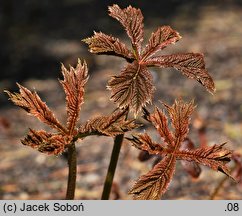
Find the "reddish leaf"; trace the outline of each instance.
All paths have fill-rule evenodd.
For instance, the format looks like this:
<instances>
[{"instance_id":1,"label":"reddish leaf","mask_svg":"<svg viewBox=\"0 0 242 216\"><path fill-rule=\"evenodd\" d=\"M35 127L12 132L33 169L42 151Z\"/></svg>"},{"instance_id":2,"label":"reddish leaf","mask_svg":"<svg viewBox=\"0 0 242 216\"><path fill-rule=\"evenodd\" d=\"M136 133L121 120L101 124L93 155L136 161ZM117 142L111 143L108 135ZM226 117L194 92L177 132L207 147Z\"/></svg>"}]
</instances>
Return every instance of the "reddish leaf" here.
<instances>
[{"instance_id":1,"label":"reddish leaf","mask_svg":"<svg viewBox=\"0 0 242 216\"><path fill-rule=\"evenodd\" d=\"M77 121L79 120L79 114L81 106L84 102L84 86L88 79L88 71L87 66L85 62L82 64L80 60L81 59L78 59L78 63L76 67L77 68L70 67L70 68L69 72L62 64L62 73L64 77L64 80L60 81L62 85L66 95L66 99L67 119L67 127L70 135L71 134L72 134Z\"/></svg>"},{"instance_id":2,"label":"reddish leaf","mask_svg":"<svg viewBox=\"0 0 242 216\"><path fill-rule=\"evenodd\" d=\"M143 40L143 16L140 9L136 9L136 8L130 6L124 9L121 9L118 5L114 4L113 6L109 6L109 15L117 20L122 24L131 40L133 46L137 51L139 54L141 50L141 44Z\"/></svg>"},{"instance_id":3,"label":"reddish leaf","mask_svg":"<svg viewBox=\"0 0 242 216\"><path fill-rule=\"evenodd\" d=\"M228 176L232 178L234 178L229 174L229 170L226 166L226 162L227 163L230 161L232 152L222 147L226 144L224 143L219 145L215 145L211 147L202 148L198 148L194 150L180 150L176 152L175 152L177 159L180 159L190 161L194 161L201 164L209 167L213 169L214 170L222 172Z\"/></svg>"},{"instance_id":4,"label":"reddish leaf","mask_svg":"<svg viewBox=\"0 0 242 216\"><path fill-rule=\"evenodd\" d=\"M156 107L154 113L150 115L150 119L152 123L155 127L159 133L162 138L164 138L164 142L171 146L174 146L174 138L168 127L168 124L166 116L158 107Z\"/></svg>"},{"instance_id":5,"label":"reddish leaf","mask_svg":"<svg viewBox=\"0 0 242 216\"><path fill-rule=\"evenodd\" d=\"M138 113L146 104L151 102L153 97L154 87L152 77L149 71L145 67L141 66L135 60L132 64L128 64L128 66L123 70L119 76L112 77L108 84L108 89L111 89L112 93L111 99L121 108L129 107L132 112L133 110L136 116Z\"/></svg>"},{"instance_id":6,"label":"reddish leaf","mask_svg":"<svg viewBox=\"0 0 242 216\"><path fill-rule=\"evenodd\" d=\"M102 54L109 54L124 57L129 63L127 67L118 76L114 76L109 82L108 86L112 93L111 99L118 104L121 109L129 105L136 116L143 107L152 100L153 94L155 88L153 84L150 72L148 72L147 67L157 66L163 68L171 67L180 70L185 75L190 78L195 79L208 89L212 94L215 90L214 82L205 68L204 58L202 54L188 53L184 54L166 55L153 57L158 51L163 49L170 44L174 43L181 38L178 32L177 32L168 26L161 26L154 32L152 34L147 45L142 52L141 44L143 40L143 16L140 10L130 6L126 8L122 9L116 4L109 8L109 15L119 21L124 27L132 43L132 50L130 51L116 38L99 33L97 33L91 38L83 39L89 46L91 52ZM147 81L145 82L143 76L140 80L144 87L138 84L136 78L135 80L137 74L143 74L138 71L142 71L147 77ZM143 89L138 89L143 87Z\"/></svg>"},{"instance_id":7,"label":"reddish leaf","mask_svg":"<svg viewBox=\"0 0 242 216\"><path fill-rule=\"evenodd\" d=\"M109 116L99 116L88 121L83 125L79 128L79 132L80 136L87 134L107 135L108 136L116 136L123 133L131 130L138 127L139 125L133 122L135 121L131 120L126 120L127 111L125 110L118 110Z\"/></svg>"},{"instance_id":8,"label":"reddish leaf","mask_svg":"<svg viewBox=\"0 0 242 216\"><path fill-rule=\"evenodd\" d=\"M20 90L20 93L12 93L8 91L5 91L8 95L11 101L16 105L20 107L30 114L34 116L44 123L45 123L53 128L65 133L66 129L62 126L56 118L53 113L46 104L46 103L42 101L36 92L33 93L26 88L22 86L19 84L17 84Z\"/></svg>"},{"instance_id":9,"label":"reddish leaf","mask_svg":"<svg viewBox=\"0 0 242 216\"><path fill-rule=\"evenodd\" d=\"M175 167L176 159L172 156L168 156L164 158L153 168L153 169L146 174L140 177L133 187L130 189L129 193L134 195L134 199L143 200L156 200L160 199L160 196L166 191L175 171Z\"/></svg>"},{"instance_id":10,"label":"reddish leaf","mask_svg":"<svg viewBox=\"0 0 242 216\"><path fill-rule=\"evenodd\" d=\"M160 144L153 142L150 136L146 133L142 134L140 134L136 137L137 136L133 136L133 138L125 138L131 141L135 147L141 150L146 151L150 154L158 154L162 152L163 151L163 147L162 144Z\"/></svg>"},{"instance_id":11,"label":"reddish leaf","mask_svg":"<svg viewBox=\"0 0 242 216\"><path fill-rule=\"evenodd\" d=\"M163 26L161 27L160 27L154 32L152 34L147 45L146 46L142 54L142 55L141 59L144 60L152 56L158 51L163 49L170 44L173 43L177 42L181 37L178 32L177 32L174 30L169 26Z\"/></svg>"},{"instance_id":12,"label":"reddish leaf","mask_svg":"<svg viewBox=\"0 0 242 216\"><path fill-rule=\"evenodd\" d=\"M177 32L168 26L159 27L151 36L148 43L142 52L141 47L141 43L143 40L143 16L140 10L130 6L126 8L122 9L117 5L115 4L109 8L109 15L118 20L124 27L131 40L133 50L129 51L124 44L119 43L118 39L100 33L92 38L88 38L84 40L88 44L91 51L103 54L102 51L107 51L107 54L119 55L125 58L130 64L134 61L133 65L139 65L134 67L129 65L122 71L120 75L112 78L109 83L110 90L112 90L112 99L117 102L120 108L126 107L132 100L131 109L137 115L141 108L145 106L152 98L154 87L153 83L149 82L148 86L151 87L151 91L147 88L142 89L142 94L141 98L143 99L143 95L147 95L142 105L139 98L133 94L136 81L133 81L133 74L140 70L146 71L148 76L148 80L152 80L151 74L147 71L147 67L157 66L162 68L171 67L178 69L185 75L190 78L195 79L208 89L212 94L215 90L214 82L206 70L203 55L192 53L183 54L167 55L152 57L158 51L163 49L168 45L177 41L181 38L178 32ZM114 51L113 44L117 42L119 51ZM131 69L132 74L127 72ZM117 90L114 86L119 85ZM127 87L127 85L132 87Z\"/></svg>"},{"instance_id":13,"label":"reddish leaf","mask_svg":"<svg viewBox=\"0 0 242 216\"><path fill-rule=\"evenodd\" d=\"M59 134L52 134L42 130L38 131L30 129L30 133L28 134L24 140L21 140L22 144L25 145L29 146L43 153L46 153L50 155L57 155L63 152L67 146L71 143L71 137L66 136Z\"/></svg>"},{"instance_id":14,"label":"reddish leaf","mask_svg":"<svg viewBox=\"0 0 242 216\"><path fill-rule=\"evenodd\" d=\"M175 142L178 148L181 144L188 134L189 128L188 128L190 120L190 117L195 107L194 105L194 101L189 102L191 103L186 103L179 99L180 100L175 100L175 103L171 106L164 104L168 112L172 122L172 124L175 130L175 132L174 136L176 137L176 141Z\"/></svg>"},{"instance_id":15,"label":"reddish leaf","mask_svg":"<svg viewBox=\"0 0 242 216\"><path fill-rule=\"evenodd\" d=\"M146 61L145 64L148 66L157 66L162 68L166 68L170 67L175 68L180 71L181 71L183 75L187 76L188 78L195 79L200 83L211 93L215 92L215 86L212 78L209 74L205 68L205 64L204 62L203 55L198 53L188 53L184 54L177 54L154 57Z\"/></svg>"},{"instance_id":16,"label":"reddish leaf","mask_svg":"<svg viewBox=\"0 0 242 216\"><path fill-rule=\"evenodd\" d=\"M105 34L100 32L101 33L98 33L94 32L94 36L89 38L84 39L83 41L89 45L89 51L93 53L102 54L108 54L122 57L128 60L134 59L133 55L128 49L124 43L120 42L120 40L119 39Z\"/></svg>"},{"instance_id":17,"label":"reddish leaf","mask_svg":"<svg viewBox=\"0 0 242 216\"><path fill-rule=\"evenodd\" d=\"M130 191L134 196L135 199L159 199L159 195L165 192L172 177L175 169L175 164L177 159L184 160L183 165L187 171L189 173L194 177L198 177L201 171L198 163L205 165L217 171L220 171L231 177L225 164L231 160L231 151L223 148L224 144L219 145L215 145L212 147L202 147L195 149L193 143L187 139L189 120L195 106L194 105L193 101L186 103L179 99L171 106L164 104L171 119L171 122L176 132L172 134L168 127L167 118L164 113L157 108L153 114L149 114L147 110L143 109L147 120L152 122L162 138L164 138L165 143L157 143L152 141L151 137L146 134L135 136L132 138L128 138L134 145L137 148L143 151L147 151L150 155L158 155L156 163L159 161L152 170L145 175L141 176L140 178ZM183 142L186 137L186 142Z\"/></svg>"}]
</instances>

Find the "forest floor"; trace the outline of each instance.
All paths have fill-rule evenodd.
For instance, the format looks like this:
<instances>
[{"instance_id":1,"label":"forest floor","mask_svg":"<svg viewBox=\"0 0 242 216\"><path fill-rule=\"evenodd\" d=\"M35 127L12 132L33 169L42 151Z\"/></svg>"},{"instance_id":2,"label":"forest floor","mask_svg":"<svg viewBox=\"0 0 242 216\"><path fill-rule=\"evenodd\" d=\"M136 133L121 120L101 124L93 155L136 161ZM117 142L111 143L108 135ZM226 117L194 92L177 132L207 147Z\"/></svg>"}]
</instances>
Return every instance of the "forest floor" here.
<instances>
[{"instance_id":1,"label":"forest floor","mask_svg":"<svg viewBox=\"0 0 242 216\"><path fill-rule=\"evenodd\" d=\"M169 24L181 34L182 38L179 42L166 48L163 53L192 52L204 52L207 69L214 79L217 91L214 95L210 95L198 82L186 78L176 71L167 69L152 69L156 87L154 104L160 106L159 99L169 104L173 103L174 99L181 96L186 100L195 99L197 107L191 122L190 135L195 144L199 145L198 131L196 122L202 120L206 126L206 138L209 145L227 142L227 148L232 149L238 153L242 154L242 61L242 45L241 41L242 29L242 7L222 8L206 5L201 7L195 24L186 17L186 11L182 11L175 16L173 21ZM20 144L20 140L27 134L29 128L40 129L48 129L32 117L26 115L26 113L13 105L0 108L0 199L64 199L65 195L67 175L67 162L64 156L47 156ZM95 56L84 51L88 48L83 44L69 42L65 44L66 48L56 48L55 52L63 52L69 49L81 50L87 57L88 64L96 66L90 68L90 77L86 87L85 102L82 107L80 121L83 122L92 116L100 114L109 114L116 107L109 99L110 93L106 88L107 80L122 69L125 63L123 60L109 56ZM76 199L100 199L101 194L112 148L112 138L92 136L77 143L78 151L78 167ZM221 173L202 167L202 173L198 179L191 178L182 168L178 161L176 172L167 192L161 199L208 199L223 177ZM115 185L111 198L126 199L133 199L127 192L137 178L151 169L152 161L140 162L137 158L140 152L124 140L114 180ZM43 80L34 78L24 80L21 84L37 91L47 103L61 121L65 122L65 98L58 80L52 77ZM215 199L242 199L242 187L228 179L220 190ZM158 25L163 25L156 18L151 25L145 25L146 39ZM154 137L158 137L153 127L146 125L145 130ZM66 65L70 63L75 64L76 55L63 61ZM106 33L112 33L107 28ZM55 48L54 41L51 47Z\"/></svg>"}]
</instances>

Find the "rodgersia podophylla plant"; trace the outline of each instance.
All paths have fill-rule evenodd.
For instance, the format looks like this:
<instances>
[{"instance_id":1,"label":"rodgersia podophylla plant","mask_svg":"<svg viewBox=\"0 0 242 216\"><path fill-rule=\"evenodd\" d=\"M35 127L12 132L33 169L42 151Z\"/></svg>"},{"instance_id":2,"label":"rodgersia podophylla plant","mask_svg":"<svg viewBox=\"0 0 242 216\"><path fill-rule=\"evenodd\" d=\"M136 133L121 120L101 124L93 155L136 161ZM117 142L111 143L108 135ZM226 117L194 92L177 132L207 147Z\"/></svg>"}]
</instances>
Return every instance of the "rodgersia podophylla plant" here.
<instances>
[{"instance_id":1,"label":"rodgersia podophylla plant","mask_svg":"<svg viewBox=\"0 0 242 216\"><path fill-rule=\"evenodd\" d=\"M134 123L134 120L127 120L127 110L117 110L108 116L99 116L91 119L82 125L78 125L79 115L81 107L84 102L84 86L88 79L88 71L86 63L79 60L76 68L70 67L69 71L62 64L62 72L64 79L60 81L66 96L66 103L67 119L65 124L60 123L46 104L41 99L36 92L32 92L19 84L20 93L13 93L6 91L9 96L11 101L16 105L22 108L27 112L52 128L56 130L56 133L52 133L42 130L37 131L31 128L29 134L21 141L23 145L29 146L43 153L51 155L58 155L62 153L68 148L69 178L66 198L70 199L74 198L76 170L75 142L79 139L83 139L88 136L93 135L116 136L137 127L138 125Z\"/></svg>"},{"instance_id":2,"label":"rodgersia podophylla plant","mask_svg":"<svg viewBox=\"0 0 242 216\"><path fill-rule=\"evenodd\" d=\"M12 102L54 129L57 133L50 133L43 130L37 131L31 128L28 135L22 140L23 144L36 149L44 153L58 155L67 149L68 153L69 174L66 199L74 199L76 175L76 165L75 142L79 139L83 139L87 136L94 135L114 136L114 145L101 199L108 199L123 138L125 132L133 130L140 125L133 119L128 119L129 110L136 116L143 110L145 114L144 116L157 130L163 141L159 143L154 142L148 134L134 134L132 138L126 138L137 148L147 152L151 155L157 155L161 158L150 172L141 176L132 188L129 193L134 195L134 199L159 199L161 195L165 193L175 171L176 160L182 160L186 170L195 176L199 175L200 170L199 163L230 176L226 163L231 160L231 151L224 148L224 144L196 148L192 145L187 144L190 118L195 106L193 102L187 103L179 99L171 106L163 104L169 116L174 130L169 129L167 117L163 110L156 107L154 113L149 113L145 108L146 104L152 102L155 89L149 67L157 67L164 68L171 67L176 69L189 78L195 79L205 87L212 94L215 90L213 79L206 70L203 55L199 53L188 53L164 55L157 54L167 46L176 42L181 38L178 32L167 26L161 26L152 34L146 46L142 47L144 31L143 16L140 10L130 6L122 9L117 5L109 6L109 15L121 23L131 41L130 49L117 38L100 32L89 38L82 40L89 45L89 49L92 53L118 56L126 60L127 64L120 74L112 77L108 82L107 88L111 91L111 100L117 104L118 108L108 116L101 116L90 119L82 125L78 125L79 113L84 100L84 86L88 79L87 65L79 60L76 68L70 67L69 71L62 65L62 72L64 79L60 81L66 95L67 120L65 124L60 123L56 118L53 113L37 94L18 84L21 93L12 93L6 91Z\"/></svg>"},{"instance_id":3,"label":"rodgersia podophylla plant","mask_svg":"<svg viewBox=\"0 0 242 216\"><path fill-rule=\"evenodd\" d=\"M176 69L189 78L196 80L204 86L210 93L214 93L215 87L213 80L206 69L203 55L199 53L184 53L165 55L161 55L157 53L169 45L176 43L181 37L178 33L169 26L163 26L159 27L151 35L146 46L142 46L144 35L144 31L143 16L140 9L137 9L131 6L122 9L116 4L109 7L109 15L120 22L124 28L130 40L131 48L129 48L117 38L100 32L94 32L93 36L82 40L88 44L90 52L98 54L112 55L124 58L127 62L127 64L120 74L112 77L108 82L107 88L111 91L111 99L117 104L119 108L128 108L137 116L147 103L152 103L153 95L155 88L149 67L172 68ZM181 100L176 100L172 106L165 105L171 119L175 131L173 134L168 127L167 118L162 110L156 107L154 113L148 115L146 110L146 117L156 128L160 135L163 139L163 143L157 143L153 142L150 136L145 133L128 139L139 149L154 155L160 155L163 159L148 173L140 177L130 191L134 196L135 199L159 199L161 195L165 193L174 173L175 169L176 160L185 160L189 162L183 163L186 170L196 177L200 172L200 168L197 163L205 165L215 170L220 171L230 176L226 164L231 159L231 151L223 148L224 144L214 146L205 148L191 148L183 142L188 140L187 136L188 132L189 119L194 107L193 102L186 103Z\"/></svg>"},{"instance_id":4,"label":"rodgersia podophylla plant","mask_svg":"<svg viewBox=\"0 0 242 216\"><path fill-rule=\"evenodd\" d=\"M170 67L175 68L189 78L195 79L203 85L209 92L213 93L215 89L213 80L205 68L205 65L203 55L199 53L183 53L167 55L157 55L157 52L162 50L169 45L177 42L181 37L178 33L169 26L161 26L154 32L152 34L146 46L142 47L144 32L143 16L140 10L130 6L122 10L118 5L114 5L109 8L109 15L119 21L124 28L131 42L131 49L128 49L126 45L119 40L119 39L101 32L94 32L94 36L83 40L83 41L89 45L90 52L98 54L105 54L123 57L128 63L126 67L121 71L120 75L114 76L110 79L107 87L112 91L111 99L121 108L127 107L137 115L147 103L151 103L155 87L153 83L152 75L148 69L150 67L155 67L166 68Z\"/></svg>"},{"instance_id":5,"label":"rodgersia podophylla plant","mask_svg":"<svg viewBox=\"0 0 242 216\"><path fill-rule=\"evenodd\" d=\"M65 149L79 138L84 138L90 135L98 135L115 136L131 130L138 126L136 125L133 120L126 120L126 110L118 110L114 112L109 116L99 116L89 120L82 125L77 126L81 106L84 102L84 86L88 79L88 70L85 61L83 65L79 59L76 68L70 67L69 72L62 64L62 73L65 79L60 81L66 95L66 100L67 120L65 125L60 123L56 118L53 113L48 107L45 102L43 102L36 92L32 92L19 84L20 93L13 93L6 91L9 96L11 101L16 105L22 108L32 115L39 119L41 121L57 131L56 133L49 133L43 130L37 131L30 128L30 132L22 142L22 144L29 146L43 153L58 155L62 153Z\"/></svg>"},{"instance_id":6,"label":"rodgersia podophylla plant","mask_svg":"<svg viewBox=\"0 0 242 216\"><path fill-rule=\"evenodd\" d=\"M231 177L225 163L230 161L232 152L222 147L226 144L225 143L208 147L190 148L188 147L184 149L183 143L188 134L190 117L195 107L193 101L186 103L179 99L171 106L164 104L165 108L169 115L174 131L173 133L168 126L168 120L164 112L160 109L157 106L153 114L146 114L146 117L155 127L163 141L162 143L155 143L150 136L146 133L133 136L130 140L136 148L146 151L152 155L158 155L163 158L153 167L153 169L146 174L140 177L130 191L131 194L133 194L135 199L159 199L161 194L164 194L173 176L175 170L176 160L183 160L191 162L189 163L201 164L209 167L214 170L222 172Z\"/></svg>"}]
</instances>

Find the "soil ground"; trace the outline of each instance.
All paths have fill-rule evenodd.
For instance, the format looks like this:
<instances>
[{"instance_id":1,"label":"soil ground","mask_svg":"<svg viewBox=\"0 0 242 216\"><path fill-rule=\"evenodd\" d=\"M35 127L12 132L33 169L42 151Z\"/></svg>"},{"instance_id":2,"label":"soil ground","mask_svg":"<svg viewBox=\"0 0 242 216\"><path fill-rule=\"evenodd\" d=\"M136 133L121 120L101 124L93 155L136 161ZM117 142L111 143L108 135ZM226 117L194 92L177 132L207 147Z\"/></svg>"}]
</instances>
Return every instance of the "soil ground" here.
<instances>
[{"instance_id":1,"label":"soil ground","mask_svg":"<svg viewBox=\"0 0 242 216\"><path fill-rule=\"evenodd\" d=\"M87 60L90 70L90 78L87 84L84 104L81 111L81 123L94 115L110 113L116 106L109 100L110 93L106 88L107 81L111 75L118 74L124 65L124 60L109 56L95 56L89 53L86 46L82 43L81 39L92 35L92 30L100 31L118 36L128 43L121 26L107 15L107 6L112 4L105 0L97 7L98 1L81 1L77 0L52 2L44 1L35 4L30 1L26 0L20 5L15 1L5 1L5 8L2 23L3 30L2 38L0 90L7 89L16 90L15 84L16 80L25 86L36 90L47 103L61 121L65 122L65 112L64 95L57 79L60 75L60 62L74 65L78 57ZM206 138L209 145L227 142L227 147L242 154L242 45L241 41L242 31L242 6L240 1L226 1L223 5L216 1L212 4L205 0L199 5L191 1L173 1L169 3L149 5L143 1L134 5L141 8L145 18L145 35L146 39L158 26L166 24L171 26L179 32L182 38L179 42L165 49L163 53L194 52L204 52L207 69L215 80L217 90L215 95L211 95L196 81L187 79L175 70L165 69L152 69L156 87L154 104L160 106L159 100L170 104L178 97L182 97L187 100L194 98L197 105L196 112L193 117L190 132L195 144L199 146L198 131L195 124L199 119L206 123ZM55 157L42 154L22 145L19 141L27 134L28 128L41 129L49 129L6 100L7 96L1 93L0 124L0 199L64 199L65 195L67 175L67 162L64 156ZM78 169L76 199L100 199L103 184L112 148L112 139L105 137L90 137L78 143ZM209 199L210 195L223 178L223 174L202 167L201 176L197 179L192 179L182 168L178 161L176 172L170 187L162 199ZM137 178L151 169L152 161L141 162L137 159L139 152L125 140L122 147L114 181L115 185L111 198L126 199L133 199L126 193ZM214 199L242 199L242 187L228 179ZM145 130L156 139L158 135L152 127L146 125L138 132ZM133 2L128 1L122 6L127 6ZM9 14L8 20L5 14Z\"/></svg>"}]
</instances>

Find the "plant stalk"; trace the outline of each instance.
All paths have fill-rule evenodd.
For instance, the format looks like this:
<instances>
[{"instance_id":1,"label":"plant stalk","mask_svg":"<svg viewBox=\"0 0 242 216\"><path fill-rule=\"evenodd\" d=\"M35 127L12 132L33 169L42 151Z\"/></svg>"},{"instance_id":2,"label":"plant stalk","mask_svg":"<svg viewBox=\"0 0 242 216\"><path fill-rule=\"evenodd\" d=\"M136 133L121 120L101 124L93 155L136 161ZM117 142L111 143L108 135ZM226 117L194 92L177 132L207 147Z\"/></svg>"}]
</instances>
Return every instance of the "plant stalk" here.
<instances>
[{"instance_id":1,"label":"plant stalk","mask_svg":"<svg viewBox=\"0 0 242 216\"><path fill-rule=\"evenodd\" d=\"M101 199L104 200L108 200L110 195L112 185L115 172L119 156L120 151L122 144L124 136L124 134L120 134L122 135L117 135L114 140L114 144L113 148L109 165L105 181L102 195Z\"/></svg>"},{"instance_id":2,"label":"plant stalk","mask_svg":"<svg viewBox=\"0 0 242 216\"><path fill-rule=\"evenodd\" d=\"M66 195L66 200L73 200L75 195L76 179L77 168L77 164L76 151L75 142L73 142L68 149L68 165L69 169L68 178L67 188Z\"/></svg>"},{"instance_id":3,"label":"plant stalk","mask_svg":"<svg viewBox=\"0 0 242 216\"><path fill-rule=\"evenodd\" d=\"M228 178L229 180L228 176L224 176L215 188L211 194L209 198L210 200L214 200L218 194L220 190L222 190L226 181L227 181ZM236 164L232 167L231 172L232 173L236 168Z\"/></svg>"}]
</instances>

